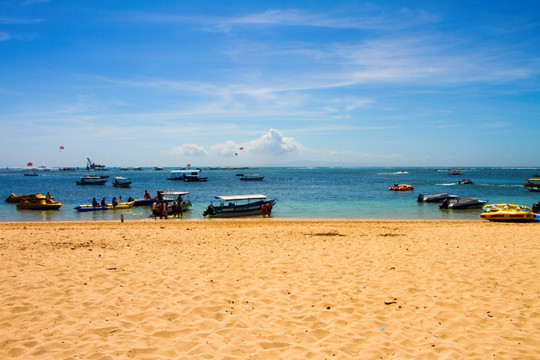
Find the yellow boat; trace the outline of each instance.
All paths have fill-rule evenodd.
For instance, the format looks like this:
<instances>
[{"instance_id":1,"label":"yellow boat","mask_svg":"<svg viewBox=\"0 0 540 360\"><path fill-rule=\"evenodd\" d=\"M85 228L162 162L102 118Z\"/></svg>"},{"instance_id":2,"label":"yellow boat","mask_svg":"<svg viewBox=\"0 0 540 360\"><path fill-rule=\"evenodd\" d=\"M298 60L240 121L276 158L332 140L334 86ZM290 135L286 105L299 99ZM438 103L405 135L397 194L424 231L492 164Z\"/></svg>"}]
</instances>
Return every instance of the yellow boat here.
<instances>
[{"instance_id":1,"label":"yellow boat","mask_svg":"<svg viewBox=\"0 0 540 360\"><path fill-rule=\"evenodd\" d=\"M32 201L45 200L46 196L42 194L38 193L37 194L19 195L18 196L12 192L6 200L6 202L13 203L17 203L25 201Z\"/></svg>"},{"instance_id":2,"label":"yellow boat","mask_svg":"<svg viewBox=\"0 0 540 360\"><path fill-rule=\"evenodd\" d=\"M17 209L24 210L57 210L63 205L61 202L49 200L50 201L44 200L38 200L36 201L24 201L17 203Z\"/></svg>"},{"instance_id":3,"label":"yellow boat","mask_svg":"<svg viewBox=\"0 0 540 360\"><path fill-rule=\"evenodd\" d=\"M115 210L125 210L131 208L135 202L136 201L129 201L131 202L120 203L115 206L111 204L107 204L107 206L98 206L94 207L93 205L80 205L74 208L78 211L84 212L87 211L94 211Z\"/></svg>"},{"instance_id":4,"label":"yellow boat","mask_svg":"<svg viewBox=\"0 0 540 360\"><path fill-rule=\"evenodd\" d=\"M537 214L534 213L531 208L522 205L510 204L491 204L483 207L483 213L479 216L483 219L491 221L508 222L529 222L537 220Z\"/></svg>"}]
</instances>

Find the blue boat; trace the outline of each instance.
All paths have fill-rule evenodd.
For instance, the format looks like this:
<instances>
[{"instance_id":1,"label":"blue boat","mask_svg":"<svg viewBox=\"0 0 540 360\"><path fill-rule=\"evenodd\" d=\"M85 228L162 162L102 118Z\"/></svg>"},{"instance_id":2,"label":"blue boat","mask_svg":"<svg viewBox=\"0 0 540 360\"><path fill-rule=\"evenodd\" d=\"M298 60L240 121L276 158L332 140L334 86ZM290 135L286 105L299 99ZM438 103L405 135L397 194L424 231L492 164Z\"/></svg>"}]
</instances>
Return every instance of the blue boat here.
<instances>
[{"instance_id":1,"label":"blue boat","mask_svg":"<svg viewBox=\"0 0 540 360\"><path fill-rule=\"evenodd\" d=\"M220 202L215 206L212 202L203 213L203 216L221 218L247 216L266 215L270 216L272 208L276 204L276 199L267 199L266 195L257 194L252 195L220 196L214 197Z\"/></svg>"}]
</instances>

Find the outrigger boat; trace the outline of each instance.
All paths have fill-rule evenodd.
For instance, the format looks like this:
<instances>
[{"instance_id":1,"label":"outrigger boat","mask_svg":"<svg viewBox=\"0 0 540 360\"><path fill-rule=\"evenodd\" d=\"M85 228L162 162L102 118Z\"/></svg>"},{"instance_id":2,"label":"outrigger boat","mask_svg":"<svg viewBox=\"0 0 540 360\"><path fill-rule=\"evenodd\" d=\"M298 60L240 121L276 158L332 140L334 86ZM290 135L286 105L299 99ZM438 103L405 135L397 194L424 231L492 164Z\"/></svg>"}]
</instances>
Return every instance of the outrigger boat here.
<instances>
[{"instance_id":1,"label":"outrigger boat","mask_svg":"<svg viewBox=\"0 0 540 360\"><path fill-rule=\"evenodd\" d=\"M115 177L113 184L114 187L130 187L132 183L128 178L122 177Z\"/></svg>"},{"instance_id":2,"label":"outrigger boat","mask_svg":"<svg viewBox=\"0 0 540 360\"><path fill-rule=\"evenodd\" d=\"M540 216L534 213L531 208L522 205L508 204L492 204L483 206L483 213L479 216L483 219L491 221L506 222L527 222L538 221L540 220Z\"/></svg>"},{"instance_id":3,"label":"outrigger boat","mask_svg":"<svg viewBox=\"0 0 540 360\"><path fill-rule=\"evenodd\" d=\"M172 170L169 177L167 177L167 180L183 181L188 182L206 182L208 179L208 177L201 177L200 174L201 170L196 169L198 170Z\"/></svg>"},{"instance_id":4,"label":"outrigger boat","mask_svg":"<svg viewBox=\"0 0 540 360\"><path fill-rule=\"evenodd\" d=\"M107 181L109 177L110 176L95 176L85 175L87 176L82 176L80 180L76 182L78 186L79 185L104 185Z\"/></svg>"},{"instance_id":5,"label":"outrigger boat","mask_svg":"<svg viewBox=\"0 0 540 360\"><path fill-rule=\"evenodd\" d=\"M460 196L455 195L451 195L447 193L437 193L439 194L425 195L419 194L417 200L419 202L442 202L447 199L456 199Z\"/></svg>"},{"instance_id":6,"label":"outrigger boat","mask_svg":"<svg viewBox=\"0 0 540 360\"><path fill-rule=\"evenodd\" d=\"M220 196L216 196L215 199L219 200L219 204L215 206L212 202L203 213L203 216L206 216L220 218L245 216L262 215L270 215L272 207L276 204L276 199L267 199L266 195L257 194L252 195Z\"/></svg>"},{"instance_id":7,"label":"outrigger boat","mask_svg":"<svg viewBox=\"0 0 540 360\"><path fill-rule=\"evenodd\" d=\"M99 205L100 206L86 205L80 205L74 208L76 210L81 212L90 211L94 211L115 210L124 210L128 209L132 207L134 203L134 201L128 201L130 202L120 203L116 205L111 204L107 204L107 206L103 206Z\"/></svg>"}]
</instances>

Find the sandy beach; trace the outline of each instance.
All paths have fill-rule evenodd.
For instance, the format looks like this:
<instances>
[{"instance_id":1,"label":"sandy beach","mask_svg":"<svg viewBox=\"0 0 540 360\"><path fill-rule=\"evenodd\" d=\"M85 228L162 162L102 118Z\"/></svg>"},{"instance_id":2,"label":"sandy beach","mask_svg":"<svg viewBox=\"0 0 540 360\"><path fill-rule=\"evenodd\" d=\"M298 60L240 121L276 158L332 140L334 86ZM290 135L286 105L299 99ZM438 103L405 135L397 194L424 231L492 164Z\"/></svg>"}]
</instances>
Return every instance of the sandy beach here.
<instances>
[{"instance_id":1,"label":"sandy beach","mask_svg":"<svg viewBox=\"0 0 540 360\"><path fill-rule=\"evenodd\" d=\"M410 221L249 219L233 220L24 223L0 223L0 359L525 359L538 359L540 352L540 224L501 224L478 221Z\"/></svg>"}]
</instances>

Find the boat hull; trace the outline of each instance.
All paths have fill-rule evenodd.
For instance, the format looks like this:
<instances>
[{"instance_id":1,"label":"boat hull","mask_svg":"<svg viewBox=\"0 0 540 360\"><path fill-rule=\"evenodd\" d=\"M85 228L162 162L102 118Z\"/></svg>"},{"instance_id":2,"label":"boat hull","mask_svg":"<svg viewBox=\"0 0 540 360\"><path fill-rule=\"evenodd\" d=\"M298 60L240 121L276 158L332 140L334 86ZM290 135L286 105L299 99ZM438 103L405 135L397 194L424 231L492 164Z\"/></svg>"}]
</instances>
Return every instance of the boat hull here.
<instances>
[{"instance_id":1,"label":"boat hull","mask_svg":"<svg viewBox=\"0 0 540 360\"><path fill-rule=\"evenodd\" d=\"M271 207L276 204L276 200L267 200L267 201L234 206L211 206L202 214L211 218L228 218L237 217L254 216L258 216L265 215L267 211L263 211L263 206L271 205Z\"/></svg>"},{"instance_id":2,"label":"boat hull","mask_svg":"<svg viewBox=\"0 0 540 360\"><path fill-rule=\"evenodd\" d=\"M53 202L48 202L44 200L40 200L42 201L33 202L27 201L19 202L17 205L17 209L20 210L57 210L64 205L60 202L58 202L52 201Z\"/></svg>"},{"instance_id":3,"label":"boat hull","mask_svg":"<svg viewBox=\"0 0 540 360\"><path fill-rule=\"evenodd\" d=\"M491 221L502 222L527 222L538 221L537 214L534 213L531 208L522 205L508 204L491 204L483 207L483 213L479 216L483 219Z\"/></svg>"},{"instance_id":4,"label":"boat hull","mask_svg":"<svg viewBox=\"0 0 540 360\"><path fill-rule=\"evenodd\" d=\"M132 202L122 203L115 206L111 204L107 204L107 206L106 207L102 206L95 207L91 205L80 205L74 208L76 210L82 212L95 211L116 210L124 210L129 209L134 206L135 201L130 201Z\"/></svg>"}]
</instances>

